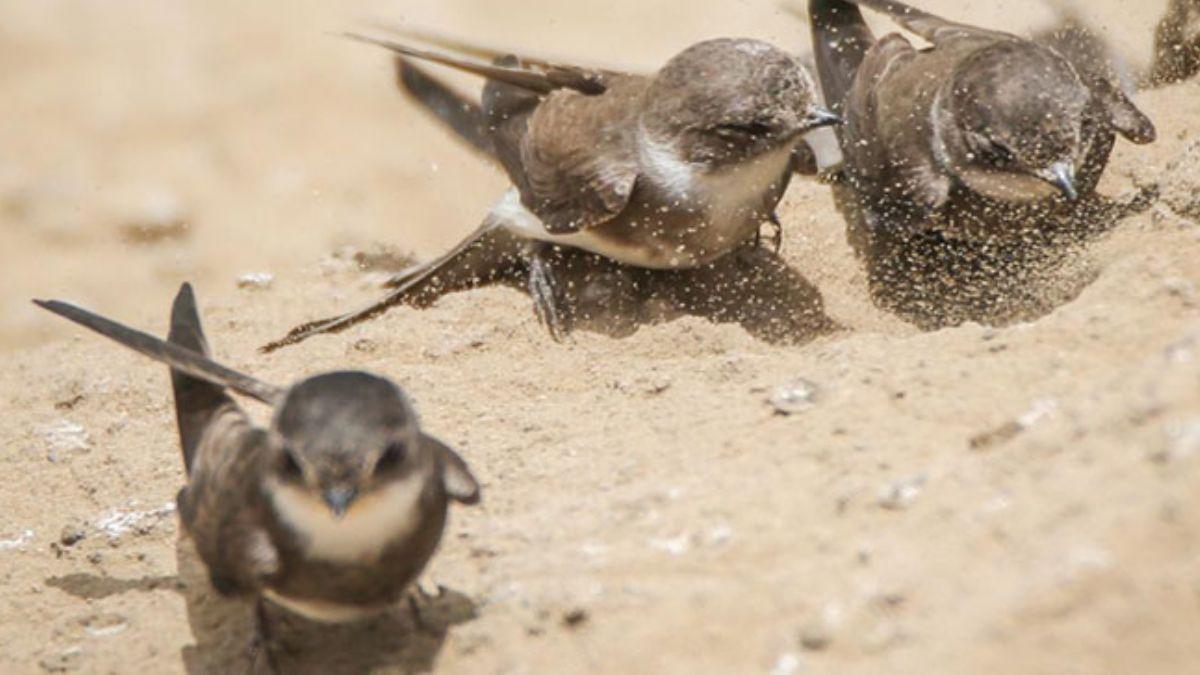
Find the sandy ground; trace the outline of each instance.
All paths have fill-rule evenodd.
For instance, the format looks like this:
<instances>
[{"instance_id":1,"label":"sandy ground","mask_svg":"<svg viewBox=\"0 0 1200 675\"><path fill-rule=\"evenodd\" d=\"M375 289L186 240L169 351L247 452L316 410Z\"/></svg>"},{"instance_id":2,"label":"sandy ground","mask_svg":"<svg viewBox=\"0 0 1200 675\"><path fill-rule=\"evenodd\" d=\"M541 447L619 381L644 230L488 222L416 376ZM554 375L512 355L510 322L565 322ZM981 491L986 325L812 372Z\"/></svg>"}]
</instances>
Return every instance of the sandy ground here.
<instances>
[{"instance_id":1,"label":"sandy ground","mask_svg":"<svg viewBox=\"0 0 1200 675\"><path fill-rule=\"evenodd\" d=\"M483 506L457 510L424 585L448 589L429 605L433 628L418 630L403 610L373 625L290 639L288 669L469 672L840 673L911 672L1056 673L1200 673L1200 146L1200 86L1193 82L1141 94L1139 101L1159 125L1159 142L1148 147L1119 146L1103 189L1118 194L1137 176L1165 180L1166 197L1152 212L1123 222L1085 253L1088 284L1077 297L1034 321L1001 328L970 325L923 334L873 307L826 188L796 180L785 201L785 260L820 292L824 313L841 328L797 346L772 346L733 326L691 317L646 327L621 340L586 332L556 345L537 324L524 294L492 288L448 297L429 310L398 309L367 325L264 357L254 348L295 323L371 299L377 278L357 271L345 252L384 243L428 257L472 229L505 182L392 91L386 57L325 35L369 16L406 20L496 44L646 68L704 36L751 35L804 48L806 29L770 2L511 2L463 1L396 3L14 0L0 6L0 393L3 403L0 510L0 672L221 672L244 664L249 609L211 593L169 509L182 480L165 370L34 309L29 297L64 297L160 333L179 281L195 282L217 356L279 384L334 367L365 368L388 374L410 390L429 429L459 447L484 485ZM1144 67L1160 4L1102 0L1088 10L1136 68ZM929 2L925 6L1020 31L1050 16L1038 2ZM817 392L807 409L780 416L767 401L779 388L801 381ZM251 271L275 275L269 290L239 289L234 280Z\"/></svg>"}]
</instances>

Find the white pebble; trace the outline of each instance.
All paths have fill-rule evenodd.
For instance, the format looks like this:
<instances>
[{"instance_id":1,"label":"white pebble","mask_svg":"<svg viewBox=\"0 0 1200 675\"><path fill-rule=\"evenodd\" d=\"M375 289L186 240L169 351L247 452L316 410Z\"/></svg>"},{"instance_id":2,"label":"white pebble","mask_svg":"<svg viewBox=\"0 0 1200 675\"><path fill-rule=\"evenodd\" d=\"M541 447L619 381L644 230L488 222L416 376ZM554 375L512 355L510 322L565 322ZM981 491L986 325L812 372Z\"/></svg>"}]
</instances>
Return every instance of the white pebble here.
<instances>
[{"instance_id":1,"label":"white pebble","mask_svg":"<svg viewBox=\"0 0 1200 675\"><path fill-rule=\"evenodd\" d=\"M241 275L236 282L237 288L252 290L264 290L268 289L273 285L274 275L268 272L253 272Z\"/></svg>"}]
</instances>

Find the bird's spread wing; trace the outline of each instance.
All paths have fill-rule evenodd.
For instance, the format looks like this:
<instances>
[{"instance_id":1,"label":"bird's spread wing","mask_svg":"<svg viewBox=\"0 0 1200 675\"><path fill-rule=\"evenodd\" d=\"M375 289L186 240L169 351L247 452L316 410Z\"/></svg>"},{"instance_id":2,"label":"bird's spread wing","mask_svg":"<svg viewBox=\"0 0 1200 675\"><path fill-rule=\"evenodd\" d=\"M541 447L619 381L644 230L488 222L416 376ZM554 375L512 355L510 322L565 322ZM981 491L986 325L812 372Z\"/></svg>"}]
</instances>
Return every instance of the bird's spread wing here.
<instances>
[{"instance_id":1,"label":"bird's spread wing","mask_svg":"<svg viewBox=\"0 0 1200 675\"><path fill-rule=\"evenodd\" d=\"M193 377L222 386L272 405L280 401L283 395L282 389L218 364L192 349L171 343L106 318L71 304L55 300L48 301L34 300L37 305L105 336L131 349L168 365L172 368Z\"/></svg>"},{"instance_id":2,"label":"bird's spread wing","mask_svg":"<svg viewBox=\"0 0 1200 675\"><path fill-rule=\"evenodd\" d=\"M470 100L455 91L447 84L406 58L398 56L394 58L396 63L396 83L401 92L409 96L472 148L489 159L495 160L495 150L481 105L476 101Z\"/></svg>"},{"instance_id":3,"label":"bird's spread wing","mask_svg":"<svg viewBox=\"0 0 1200 675\"><path fill-rule=\"evenodd\" d=\"M520 65L502 65L482 60L471 55L436 51L415 47L392 39L373 37L355 33L345 33L346 37L385 48L400 56L429 61L502 82L541 94L546 94L559 89L569 89L591 95L603 93L607 88L608 71L565 64L557 64L538 60L520 61Z\"/></svg>"},{"instance_id":4,"label":"bird's spread wing","mask_svg":"<svg viewBox=\"0 0 1200 675\"><path fill-rule=\"evenodd\" d=\"M550 233L570 233L605 222L625 208L637 177L637 162L632 134L636 97L646 80L642 77L601 69L500 54L447 39L418 33L417 39L440 44L445 51L431 51L394 40L348 34L352 38L383 47L404 58L422 59L487 77L482 110L489 127L492 147L521 194L523 204L541 219Z\"/></svg>"},{"instance_id":5,"label":"bird's spread wing","mask_svg":"<svg viewBox=\"0 0 1200 675\"><path fill-rule=\"evenodd\" d=\"M1012 38L1009 34L951 21L929 13L895 0L846 0L846 1L887 15L904 28L935 45L945 41L967 37Z\"/></svg>"},{"instance_id":6,"label":"bird's spread wing","mask_svg":"<svg viewBox=\"0 0 1200 675\"><path fill-rule=\"evenodd\" d=\"M567 63L551 58L540 57L524 52L517 54L512 50L487 47L437 32L409 26L397 26L393 24L376 22L371 24L374 30L384 33L405 43L414 42L433 46L460 56L471 57L477 60L494 64L506 57L515 57L523 67L541 70L574 70L591 73L597 73L603 77L631 74L636 71L603 66L597 64Z\"/></svg>"}]
</instances>

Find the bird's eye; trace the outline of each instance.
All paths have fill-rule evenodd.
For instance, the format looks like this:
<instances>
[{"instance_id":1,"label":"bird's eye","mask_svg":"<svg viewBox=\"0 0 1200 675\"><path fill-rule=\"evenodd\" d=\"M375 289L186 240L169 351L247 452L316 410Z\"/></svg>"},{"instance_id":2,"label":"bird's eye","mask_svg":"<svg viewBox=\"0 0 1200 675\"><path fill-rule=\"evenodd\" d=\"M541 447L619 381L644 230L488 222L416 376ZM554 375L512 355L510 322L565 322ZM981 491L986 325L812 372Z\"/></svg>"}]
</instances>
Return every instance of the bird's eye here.
<instances>
[{"instance_id":1,"label":"bird's eye","mask_svg":"<svg viewBox=\"0 0 1200 675\"><path fill-rule=\"evenodd\" d=\"M392 469L400 465L405 459L407 452L407 447L405 443L397 441L387 446L377 461L375 468L376 472L385 471Z\"/></svg>"},{"instance_id":2,"label":"bird's eye","mask_svg":"<svg viewBox=\"0 0 1200 675\"><path fill-rule=\"evenodd\" d=\"M714 129L716 134L725 137L755 138L769 135L772 131L772 127L766 123L758 121L753 121L742 123L729 123L717 125Z\"/></svg>"},{"instance_id":3,"label":"bird's eye","mask_svg":"<svg viewBox=\"0 0 1200 675\"><path fill-rule=\"evenodd\" d=\"M302 470L292 449L285 447L282 453L282 472L289 476L298 477L302 474Z\"/></svg>"}]
</instances>

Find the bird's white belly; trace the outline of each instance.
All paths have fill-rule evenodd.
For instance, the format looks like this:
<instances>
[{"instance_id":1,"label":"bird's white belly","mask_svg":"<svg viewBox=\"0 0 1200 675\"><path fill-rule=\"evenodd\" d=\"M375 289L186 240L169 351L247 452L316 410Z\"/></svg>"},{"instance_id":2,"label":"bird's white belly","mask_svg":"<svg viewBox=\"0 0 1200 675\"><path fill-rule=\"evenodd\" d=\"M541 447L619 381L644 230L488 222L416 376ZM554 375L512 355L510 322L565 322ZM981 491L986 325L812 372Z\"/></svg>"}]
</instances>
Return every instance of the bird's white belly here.
<instances>
[{"instance_id":1,"label":"bird's white belly","mask_svg":"<svg viewBox=\"0 0 1200 675\"><path fill-rule=\"evenodd\" d=\"M523 237L554 244L574 247L604 256L622 263L644 267L660 267L662 262L640 247L622 245L622 242L600 236L586 228L576 232L557 234L549 233L540 218L523 205L517 188L510 188L492 208L490 216L507 229Z\"/></svg>"},{"instance_id":2,"label":"bird's white belly","mask_svg":"<svg viewBox=\"0 0 1200 675\"><path fill-rule=\"evenodd\" d=\"M672 157L652 154L653 170L647 174L669 201L662 209L685 209L695 214L697 222L693 226L699 234L705 229L717 228L717 236L703 238L729 241L729 247L749 235L741 230L756 227L766 193L777 189L779 181L784 180L791 152L791 147L784 147L758 159L721 172L702 172ZM538 216L525 207L516 188L510 188L492 208L491 217L506 229L529 239L577 248L601 255L621 263L653 269L673 269L700 264L684 247L673 255L664 255L661 249L634 245L617 238L598 235L595 230L605 225L562 234L549 233Z\"/></svg>"}]
</instances>

